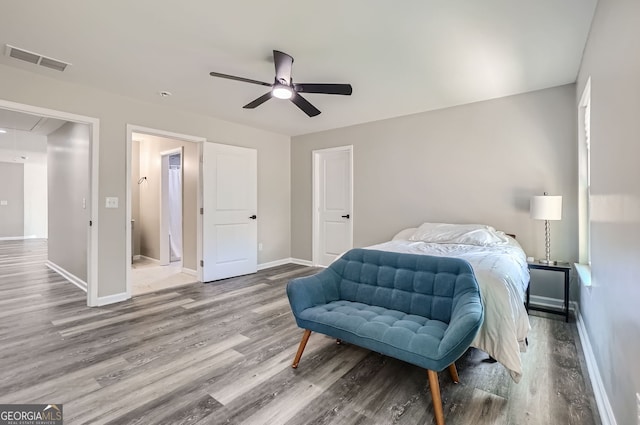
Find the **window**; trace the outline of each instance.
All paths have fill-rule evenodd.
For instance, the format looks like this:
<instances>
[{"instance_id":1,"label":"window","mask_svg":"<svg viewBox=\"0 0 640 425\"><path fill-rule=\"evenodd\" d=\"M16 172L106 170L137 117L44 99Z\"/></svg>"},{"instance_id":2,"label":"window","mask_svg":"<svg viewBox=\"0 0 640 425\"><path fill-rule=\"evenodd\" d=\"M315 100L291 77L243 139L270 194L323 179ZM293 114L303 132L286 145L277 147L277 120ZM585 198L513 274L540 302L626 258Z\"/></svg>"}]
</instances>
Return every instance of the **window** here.
<instances>
[{"instance_id":1,"label":"window","mask_svg":"<svg viewBox=\"0 0 640 425\"><path fill-rule=\"evenodd\" d=\"M591 264L591 178L591 149L592 145L591 134L591 79L589 78L585 86L579 105L579 150L579 197L579 260L581 264Z\"/></svg>"}]
</instances>

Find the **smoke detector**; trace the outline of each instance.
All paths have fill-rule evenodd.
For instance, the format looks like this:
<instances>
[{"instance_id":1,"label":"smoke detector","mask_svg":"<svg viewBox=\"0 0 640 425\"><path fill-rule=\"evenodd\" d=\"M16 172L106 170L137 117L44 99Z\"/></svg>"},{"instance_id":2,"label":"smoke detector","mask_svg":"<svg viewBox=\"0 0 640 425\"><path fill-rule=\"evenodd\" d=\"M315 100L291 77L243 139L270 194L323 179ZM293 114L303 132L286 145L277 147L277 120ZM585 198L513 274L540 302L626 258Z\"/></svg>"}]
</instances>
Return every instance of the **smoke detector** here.
<instances>
[{"instance_id":1,"label":"smoke detector","mask_svg":"<svg viewBox=\"0 0 640 425\"><path fill-rule=\"evenodd\" d=\"M71 64L57 59L52 58L7 44L5 54L10 57L27 62L59 71L63 71Z\"/></svg>"}]
</instances>

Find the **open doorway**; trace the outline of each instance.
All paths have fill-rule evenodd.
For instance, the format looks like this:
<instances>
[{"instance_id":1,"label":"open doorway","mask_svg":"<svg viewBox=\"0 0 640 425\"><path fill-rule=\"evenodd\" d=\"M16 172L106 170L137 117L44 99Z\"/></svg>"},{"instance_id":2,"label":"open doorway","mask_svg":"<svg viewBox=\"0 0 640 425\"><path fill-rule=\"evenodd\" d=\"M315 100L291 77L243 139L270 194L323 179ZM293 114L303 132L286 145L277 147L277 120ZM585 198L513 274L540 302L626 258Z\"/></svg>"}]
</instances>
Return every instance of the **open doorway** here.
<instances>
[{"instance_id":1,"label":"open doorway","mask_svg":"<svg viewBox=\"0 0 640 425\"><path fill-rule=\"evenodd\" d=\"M0 119L3 130L0 134L7 139L0 149L4 185L2 189L13 189L0 197L0 206L6 207L8 217L1 217L3 228L0 232L5 240L13 240L15 245L27 239L41 240L40 249L41 255L33 258L33 266L41 262L87 293L87 304L93 306L109 302L98 297L97 266L97 232L92 223L96 221L97 215L98 119L0 100Z\"/></svg>"},{"instance_id":2,"label":"open doorway","mask_svg":"<svg viewBox=\"0 0 640 425\"><path fill-rule=\"evenodd\" d=\"M197 272L198 244L197 236L199 175L199 143L159 131L130 126L131 147L130 154L130 197L129 208L131 216L131 265L128 280L128 291L133 296L198 282Z\"/></svg>"}]
</instances>

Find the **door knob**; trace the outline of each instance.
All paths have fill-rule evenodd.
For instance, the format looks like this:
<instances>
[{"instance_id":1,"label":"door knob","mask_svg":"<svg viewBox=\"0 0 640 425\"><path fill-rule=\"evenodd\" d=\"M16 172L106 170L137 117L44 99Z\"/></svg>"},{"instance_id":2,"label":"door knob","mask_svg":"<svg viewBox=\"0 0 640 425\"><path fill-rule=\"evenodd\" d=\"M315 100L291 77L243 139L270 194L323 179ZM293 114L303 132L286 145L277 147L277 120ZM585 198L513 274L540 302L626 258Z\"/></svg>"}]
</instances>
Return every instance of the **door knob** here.
<instances>
[{"instance_id":1,"label":"door knob","mask_svg":"<svg viewBox=\"0 0 640 425\"><path fill-rule=\"evenodd\" d=\"M349 219L350 217L350 215L348 214L340 216L343 218Z\"/></svg>"},{"instance_id":2,"label":"door knob","mask_svg":"<svg viewBox=\"0 0 640 425\"><path fill-rule=\"evenodd\" d=\"M257 217L255 214L249 217L249 218L254 220L258 218Z\"/></svg>"}]
</instances>

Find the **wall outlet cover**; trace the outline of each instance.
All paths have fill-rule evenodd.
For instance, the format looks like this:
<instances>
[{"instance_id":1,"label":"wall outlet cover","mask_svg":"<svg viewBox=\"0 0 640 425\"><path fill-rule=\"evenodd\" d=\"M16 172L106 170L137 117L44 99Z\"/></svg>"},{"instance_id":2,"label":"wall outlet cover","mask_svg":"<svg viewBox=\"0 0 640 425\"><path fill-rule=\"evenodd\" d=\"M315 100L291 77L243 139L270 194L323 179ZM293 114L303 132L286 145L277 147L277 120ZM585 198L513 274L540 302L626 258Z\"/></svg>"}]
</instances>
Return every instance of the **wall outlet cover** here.
<instances>
[{"instance_id":1,"label":"wall outlet cover","mask_svg":"<svg viewBox=\"0 0 640 425\"><path fill-rule=\"evenodd\" d=\"M6 200L0 200L0 205L2 206L6 206L8 205L8 201Z\"/></svg>"},{"instance_id":2,"label":"wall outlet cover","mask_svg":"<svg viewBox=\"0 0 640 425\"><path fill-rule=\"evenodd\" d=\"M106 197L105 200L105 207L108 208L118 208L118 198L116 197Z\"/></svg>"}]
</instances>

